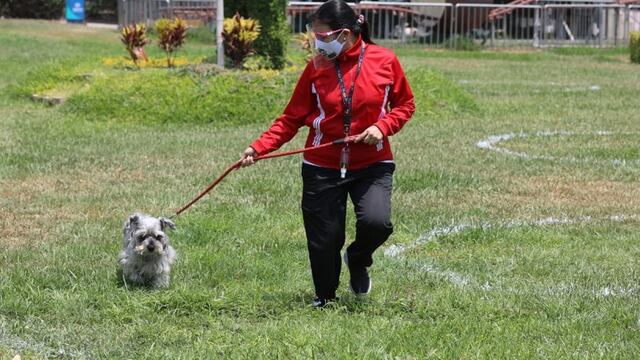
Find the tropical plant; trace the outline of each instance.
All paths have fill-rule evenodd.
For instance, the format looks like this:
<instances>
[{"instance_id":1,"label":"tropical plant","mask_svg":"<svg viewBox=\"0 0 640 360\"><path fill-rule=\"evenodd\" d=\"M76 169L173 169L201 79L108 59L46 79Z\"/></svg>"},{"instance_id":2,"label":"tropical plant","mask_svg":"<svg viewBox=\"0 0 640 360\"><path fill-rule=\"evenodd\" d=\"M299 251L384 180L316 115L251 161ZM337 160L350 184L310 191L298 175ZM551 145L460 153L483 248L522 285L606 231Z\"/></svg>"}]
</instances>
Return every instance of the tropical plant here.
<instances>
[{"instance_id":1,"label":"tropical plant","mask_svg":"<svg viewBox=\"0 0 640 360\"><path fill-rule=\"evenodd\" d=\"M222 35L224 43L224 49L225 55L229 57L236 68L241 68L245 58L255 53L253 44L260 34L260 25L258 21L254 19L241 17L237 12L234 17L225 19L223 29Z\"/></svg>"},{"instance_id":2,"label":"tropical plant","mask_svg":"<svg viewBox=\"0 0 640 360\"><path fill-rule=\"evenodd\" d=\"M162 18L155 22L155 29L159 37L159 47L165 51L167 58L167 67L174 67L175 52L184 44L187 34L187 26L183 19L177 18L170 20Z\"/></svg>"},{"instance_id":3,"label":"tropical plant","mask_svg":"<svg viewBox=\"0 0 640 360\"><path fill-rule=\"evenodd\" d=\"M312 38L312 36L309 31L305 31L298 34L296 38L298 44L304 53L305 55L305 59L306 61L310 61L313 57L313 52L311 44Z\"/></svg>"},{"instance_id":4,"label":"tropical plant","mask_svg":"<svg viewBox=\"0 0 640 360\"><path fill-rule=\"evenodd\" d=\"M146 26L143 24L131 24L124 27L121 31L121 40L129 54L133 62L137 65L139 60L143 59L148 62L148 58L144 51L144 46L150 42L146 37Z\"/></svg>"},{"instance_id":5,"label":"tropical plant","mask_svg":"<svg viewBox=\"0 0 640 360\"><path fill-rule=\"evenodd\" d=\"M238 11L243 17L252 18L258 20L262 29L260 36L255 42L254 47L256 53L268 57L272 67L276 69L282 69L286 64L286 50L289 44L291 29L287 20L286 15L287 0L235 0L231 1L225 1L225 16L229 17Z\"/></svg>"}]
</instances>

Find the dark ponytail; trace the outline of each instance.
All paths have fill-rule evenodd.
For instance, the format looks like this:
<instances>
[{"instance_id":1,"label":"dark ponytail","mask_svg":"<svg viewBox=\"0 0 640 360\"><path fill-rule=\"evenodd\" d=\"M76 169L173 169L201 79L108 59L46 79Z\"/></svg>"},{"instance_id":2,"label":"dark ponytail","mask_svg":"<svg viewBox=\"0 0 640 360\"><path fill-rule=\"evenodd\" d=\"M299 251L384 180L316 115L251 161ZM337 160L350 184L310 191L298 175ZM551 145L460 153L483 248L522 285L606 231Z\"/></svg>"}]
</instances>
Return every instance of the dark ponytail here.
<instances>
[{"instance_id":1,"label":"dark ponytail","mask_svg":"<svg viewBox=\"0 0 640 360\"><path fill-rule=\"evenodd\" d=\"M360 35L365 43L370 44L374 44L371 39L368 24L363 16L357 16L353 9L343 0L328 0L317 9L310 17L311 21L318 21L323 23L330 27L333 30L344 28L351 30L353 34L357 36Z\"/></svg>"},{"instance_id":2,"label":"dark ponytail","mask_svg":"<svg viewBox=\"0 0 640 360\"><path fill-rule=\"evenodd\" d=\"M373 44L375 43L371 40L368 22L366 20L363 16L363 20L362 24L359 24L360 29L360 33L364 42L368 44Z\"/></svg>"}]
</instances>

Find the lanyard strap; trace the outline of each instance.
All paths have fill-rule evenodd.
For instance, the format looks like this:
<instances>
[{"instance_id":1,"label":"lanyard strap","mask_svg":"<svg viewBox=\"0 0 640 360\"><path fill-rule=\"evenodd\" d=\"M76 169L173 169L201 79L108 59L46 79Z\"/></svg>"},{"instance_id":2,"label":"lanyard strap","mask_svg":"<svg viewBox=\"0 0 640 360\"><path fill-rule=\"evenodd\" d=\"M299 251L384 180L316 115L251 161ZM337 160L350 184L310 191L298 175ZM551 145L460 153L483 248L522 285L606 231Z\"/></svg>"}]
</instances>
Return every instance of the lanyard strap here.
<instances>
[{"instance_id":1,"label":"lanyard strap","mask_svg":"<svg viewBox=\"0 0 640 360\"><path fill-rule=\"evenodd\" d=\"M350 88L349 93L347 93L346 88L344 82L344 78L338 59L335 60L335 64L336 72L341 92L341 95L343 103L343 121L345 137L349 134L352 116L352 101L355 88L355 84L358 77L360 73L363 60L365 52L365 44L363 41L357 64L356 71L353 81Z\"/></svg>"}]
</instances>

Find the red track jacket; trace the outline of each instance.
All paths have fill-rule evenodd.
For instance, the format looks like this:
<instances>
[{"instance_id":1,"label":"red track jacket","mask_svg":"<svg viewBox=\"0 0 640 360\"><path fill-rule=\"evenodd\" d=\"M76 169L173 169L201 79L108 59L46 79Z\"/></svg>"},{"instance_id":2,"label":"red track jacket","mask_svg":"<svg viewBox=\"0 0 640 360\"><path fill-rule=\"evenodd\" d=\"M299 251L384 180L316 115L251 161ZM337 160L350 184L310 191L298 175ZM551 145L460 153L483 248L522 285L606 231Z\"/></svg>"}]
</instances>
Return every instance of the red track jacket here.
<instances>
[{"instance_id":1,"label":"red track jacket","mask_svg":"<svg viewBox=\"0 0 640 360\"><path fill-rule=\"evenodd\" d=\"M376 45L367 44L360 75L357 80L353 97L352 122L349 136L359 134L372 125L377 126L385 137L379 145L350 144L350 153L349 170L364 168L377 162L394 160L388 137L398 132L409 119L415 111L414 98L398 59L391 51ZM305 147L317 146L344 137L343 120L343 105L338 81L334 65L316 68L312 60L306 67L299 80L289 103L282 114L260 138L252 143L251 147L260 155L276 150L291 139L304 124L310 128ZM333 146L304 153L304 162L321 167L339 169L341 146ZM344 76L345 86L348 92L355 75L357 62L363 41L359 38L352 47L338 57Z\"/></svg>"}]
</instances>

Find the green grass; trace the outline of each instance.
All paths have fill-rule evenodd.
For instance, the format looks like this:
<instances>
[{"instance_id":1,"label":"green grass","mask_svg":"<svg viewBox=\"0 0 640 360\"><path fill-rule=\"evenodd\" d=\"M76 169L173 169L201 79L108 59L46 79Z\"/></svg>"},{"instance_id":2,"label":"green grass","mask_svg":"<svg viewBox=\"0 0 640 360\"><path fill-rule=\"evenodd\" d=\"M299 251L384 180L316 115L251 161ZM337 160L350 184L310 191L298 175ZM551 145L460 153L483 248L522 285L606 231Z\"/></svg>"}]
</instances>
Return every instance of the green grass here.
<instances>
[{"instance_id":1,"label":"green grass","mask_svg":"<svg viewBox=\"0 0 640 360\"><path fill-rule=\"evenodd\" d=\"M120 287L115 274L123 220L136 209L157 215L169 215L216 176L272 121L287 100L298 73L243 75L230 72L200 79L161 69L130 71L101 65L104 58L124 56L115 33L43 22L0 21L0 69L0 119L0 326L0 357L136 358L527 359L635 359L640 351L640 248L637 241L640 205L638 136L640 129L635 105L640 87L640 72L616 51L455 52L402 49L397 50L415 93L418 109L413 120L392 139L397 163L393 200L395 231L388 244L407 245L432 230L463 224L474 226L408 249L398 258L377 251L371 273L375 283L369 300L360 301L347 294L345 271L338 305L323 312L307 307L313 295L300 209L300 158L296 156L265 161L232 174L208 196L179 218L172 240L179 254L170 289L158 291ZM475 144L491 135L556 130L575 131L575 136L513 138L498 145L533 155L580 158L577 162L529 160L477 148ZM66 105L52 108L32 103L26 95L36 90L56 91L63 88L71 95ZM214 52L210 45L196 41L188 44L180 55L194 60ZM568 225L530 225L547 217L576 220ZM300 133L286 149L301 147L305 136ZM348 215L348 237L353 238L353 214ZM629 160L626 166L611 166L611 159ZM626 215L625 221L610 221L611 215ZM612 136L596 136L597 131L611 131ZM88 79L76 77L86 72L94 75ZM235 107L219 103L228 98ZM163 56L150 47L151 56Z\"/></svg>"}]
</instances>

